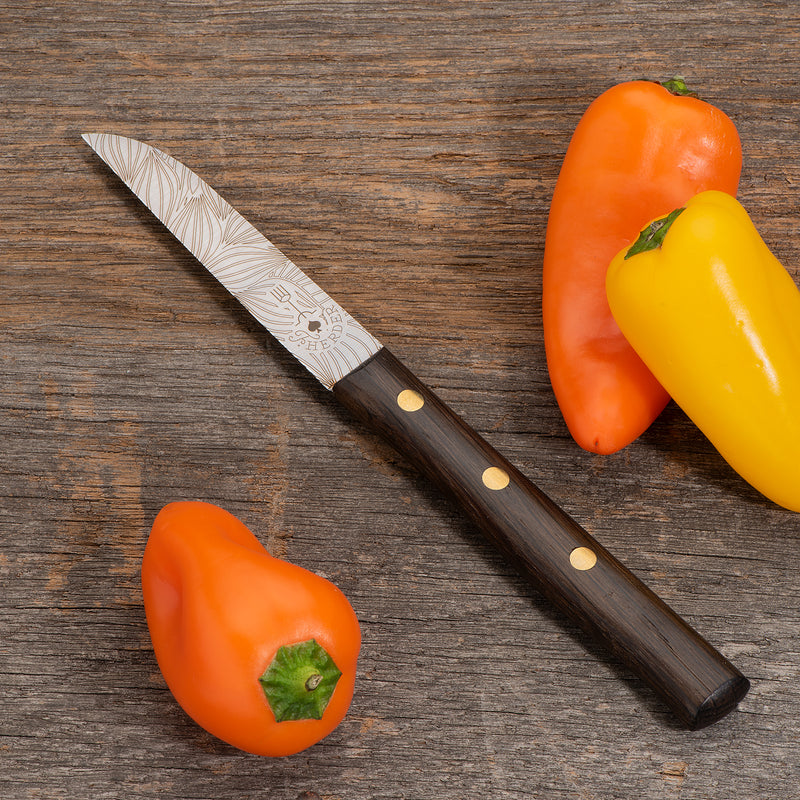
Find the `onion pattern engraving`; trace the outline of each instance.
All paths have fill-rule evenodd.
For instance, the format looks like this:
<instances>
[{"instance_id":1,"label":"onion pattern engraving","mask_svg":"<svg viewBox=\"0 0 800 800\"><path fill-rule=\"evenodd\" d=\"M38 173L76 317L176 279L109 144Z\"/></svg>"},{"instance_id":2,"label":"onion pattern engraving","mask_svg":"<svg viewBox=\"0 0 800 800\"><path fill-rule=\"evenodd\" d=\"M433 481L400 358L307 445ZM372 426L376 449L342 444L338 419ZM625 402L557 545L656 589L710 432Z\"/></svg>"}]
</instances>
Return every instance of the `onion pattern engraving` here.
<instances>
[{"instance_id":1,"label":"onion pattern engraving","mask_svg":"<svg viewBox=\"0 0 800 800\"><path fill-rule=\"evenodd\" d=\"M187 167L161 151L136 140L109 134L87 134L85 138L97 153L155 215L187 248L248 310L285 347L328 388L380 350L381 344L246 220L213 189Z\"/></svg>"}]
</instances>

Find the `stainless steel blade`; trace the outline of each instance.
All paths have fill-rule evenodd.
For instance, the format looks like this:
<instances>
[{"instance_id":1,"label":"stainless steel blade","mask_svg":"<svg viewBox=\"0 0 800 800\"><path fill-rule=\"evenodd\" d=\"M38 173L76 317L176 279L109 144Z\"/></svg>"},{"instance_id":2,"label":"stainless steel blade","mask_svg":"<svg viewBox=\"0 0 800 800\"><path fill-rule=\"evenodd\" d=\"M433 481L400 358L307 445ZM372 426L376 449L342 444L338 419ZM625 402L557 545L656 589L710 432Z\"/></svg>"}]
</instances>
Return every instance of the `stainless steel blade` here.
<instances>
[{"instance_id":1,"label":"stainless steel blade","mask_svg":"<svg viewBox=\"0 0 800 800\"><path fill-rule=\"evenodd\" d=\"M379 351L382 345L351 316L203 180L183 164L159 150L137 140L112 134L90 133L82 136L103 160L170 231L248 310L260 323L328 389Z\"/></svg>"}]
</instances>

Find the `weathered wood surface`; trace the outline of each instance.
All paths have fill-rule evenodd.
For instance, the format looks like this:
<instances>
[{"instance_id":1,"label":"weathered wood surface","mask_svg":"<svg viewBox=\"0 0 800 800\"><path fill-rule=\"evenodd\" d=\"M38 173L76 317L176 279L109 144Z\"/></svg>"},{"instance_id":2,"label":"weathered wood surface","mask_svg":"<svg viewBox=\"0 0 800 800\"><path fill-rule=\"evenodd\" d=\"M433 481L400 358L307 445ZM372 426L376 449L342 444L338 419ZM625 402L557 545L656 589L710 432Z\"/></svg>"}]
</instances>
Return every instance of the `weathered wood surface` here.
<instances>
[{"instance_id":1,"label":"weathered wood surface","mask_svg":"<svg viewBox=\"0 0 800 800\"><path fill-rule=\"evenodd\" d=\"M550 196L572 128L596 93L625 78L681 75L732 116L742 136L745 159L740 195L770 246L800 280L797 216L800 178L800 14L795 3L503 2L89 2L0 0L0 326L2 463L0 657L0 797L16 798L238 798L502 798L770 800L800 798L800 517L771 505L741 482L673 405L640 440L613 457L590 456L573 445L554 404L544 361L540 309L542 248ZM147 139L194 167L384 341L448 402L741 668L754 686L736 713L697 734L682 731L644 687L549 610L464 520L387 447L348 417L127 193L78 137L86 130L106 130ZM362 621L364 640L355 700L346 721L322 743L296 757L272 760L242 754L206 735L176 707L155 665L143 616L138 570L150 523L163 504L188 497L219 503L244 520L273 552L332 578L351 599Z\"/></svg>"}]
</instances>

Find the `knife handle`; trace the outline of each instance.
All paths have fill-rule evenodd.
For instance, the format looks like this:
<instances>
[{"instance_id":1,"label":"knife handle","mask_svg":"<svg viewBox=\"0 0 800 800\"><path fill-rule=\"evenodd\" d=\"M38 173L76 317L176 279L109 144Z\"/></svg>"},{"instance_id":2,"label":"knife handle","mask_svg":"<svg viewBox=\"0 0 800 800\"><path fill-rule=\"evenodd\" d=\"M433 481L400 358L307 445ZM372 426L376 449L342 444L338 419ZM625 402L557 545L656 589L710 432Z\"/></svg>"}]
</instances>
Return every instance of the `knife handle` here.
<instances>
[{"instance_id":1,"label":"knife handle","mask_svg":"<svg viewBox=\"0 0 800 800\"><path fill-rule=\"evenodd\" d=\"M653 688L687 727L696 730L715 722L733 710L749 689L749 681L728 661L592 537L450 409L385 348L333 386L334 396L359 419L379 432L427 476L455 497L472 519L550 601Z\"/></svg>"}]
</instances>

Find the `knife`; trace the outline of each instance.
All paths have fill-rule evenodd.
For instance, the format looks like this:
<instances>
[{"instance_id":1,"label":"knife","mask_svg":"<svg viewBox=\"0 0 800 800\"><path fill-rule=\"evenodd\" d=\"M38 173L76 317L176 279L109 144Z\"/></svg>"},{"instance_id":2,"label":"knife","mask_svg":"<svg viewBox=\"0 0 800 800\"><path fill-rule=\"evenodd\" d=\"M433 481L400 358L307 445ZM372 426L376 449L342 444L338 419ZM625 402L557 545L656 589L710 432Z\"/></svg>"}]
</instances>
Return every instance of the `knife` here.
<instances>
[{"instance_id":1,"label":"knife","mask_svg":"<svg viewBox=\"0 0 800 800\"><path fill-rule=\"evenodd\" d=\"M557 505L460 418L386 348L190 169L165 153L140 141L112 134L84 133L83 139L150 210L268 331L316 377L355 417L379 433L462 506L471 519L548 600L648 684L688 729L700 729L717 721L734 709L749 689L749 680Z\"/></svg>"}]
</instances>

